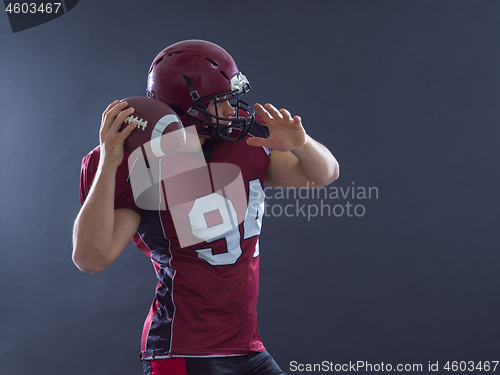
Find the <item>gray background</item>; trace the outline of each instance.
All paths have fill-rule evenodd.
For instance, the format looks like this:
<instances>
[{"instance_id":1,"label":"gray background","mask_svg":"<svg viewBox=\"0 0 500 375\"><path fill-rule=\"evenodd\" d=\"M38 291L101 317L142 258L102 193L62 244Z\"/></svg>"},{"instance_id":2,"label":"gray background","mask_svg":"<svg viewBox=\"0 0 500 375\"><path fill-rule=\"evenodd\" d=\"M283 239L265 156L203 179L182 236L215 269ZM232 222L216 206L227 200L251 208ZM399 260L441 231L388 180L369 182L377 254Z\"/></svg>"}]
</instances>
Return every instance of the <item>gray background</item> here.
<instances>
[{"instance_id":1,"label":"gray background","mask_svg":"<svg viewBox=\"0 0 500 375\"><path fill-rule=\"evenodd\" d=\"M266 347L286 372L291 360L301 363L365 361L396 364L456 361L500 360L499 243L498 153L500 109L500 3L496 1L297 0L235 1L140 1L82 0L71 12L46 24L13 35L6 14L0 14L0 218L0 374L140 374L138 357L142 324L154 295L155 279L151 262L132 245L111 267L98 274L83 274L71 262L71 229L79 207L79 171L81 158L97 144L101 113L112 100L144 94L148 65L160 50L176 41L194 37L213 41L229 51L253 86L246 100L272 103L300 115L309 134L330 148L341 164L341 176L332 187L378 187L378 199L327 199L327 205L363 204L366 211L363 217L265 217L261 241L261 289L258 309L260 330ZM301 199L301 204L320 204L316 199ZM274 199L269 204L288 204Z\"/></svg>"}]
</instances>

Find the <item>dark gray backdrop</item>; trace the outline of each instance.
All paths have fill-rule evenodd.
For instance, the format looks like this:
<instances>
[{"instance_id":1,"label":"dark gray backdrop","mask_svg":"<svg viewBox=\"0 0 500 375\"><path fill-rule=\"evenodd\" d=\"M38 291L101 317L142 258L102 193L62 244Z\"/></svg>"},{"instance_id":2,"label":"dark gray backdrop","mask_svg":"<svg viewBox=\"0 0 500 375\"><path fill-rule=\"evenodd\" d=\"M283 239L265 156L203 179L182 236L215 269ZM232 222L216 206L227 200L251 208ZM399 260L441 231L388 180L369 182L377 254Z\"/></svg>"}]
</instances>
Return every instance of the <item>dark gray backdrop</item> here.
<instances>
[{"instance_id":1,"label":"dark gray backdrop","mask_svg":"<svg viewBox=\"0 0 500 375\"><path fill-rule=\"evenodd\" d=\"M138 356L142 325L155 291L154 271L148 259L132 246L109 268L98 274L83 274L71 263L71 229L79 207L79 170L81 158L97 144L101 113L112 100L144 94L147 70L154 56L168 44L187 38L204 38L226 47L253 85L248 101L271 102L301 116L307 132L330 148L341 164L341 177L332 187L377 187L378 199L327 198L323 205L364 205L364 216L287 217L277 209L265 219L261 240L261 290L259 302L259 325L266 347L287 372L291 361L302 363L365 361L375 364L424 364L431 362L500 360L499 246L498 145L500 134L500 48L500 4L496 1L427 0L413 1L380 0L352 1L289 0L245 1L140 1L82 0L71 12L47 24L13 35L6 14L0 15L0 177L0 338L0 374L140 374ZM298 203L310 207L322 203L307 196ZM272 199L268 203L282 206L297 202Z\"/></svg>"}]
</instances>

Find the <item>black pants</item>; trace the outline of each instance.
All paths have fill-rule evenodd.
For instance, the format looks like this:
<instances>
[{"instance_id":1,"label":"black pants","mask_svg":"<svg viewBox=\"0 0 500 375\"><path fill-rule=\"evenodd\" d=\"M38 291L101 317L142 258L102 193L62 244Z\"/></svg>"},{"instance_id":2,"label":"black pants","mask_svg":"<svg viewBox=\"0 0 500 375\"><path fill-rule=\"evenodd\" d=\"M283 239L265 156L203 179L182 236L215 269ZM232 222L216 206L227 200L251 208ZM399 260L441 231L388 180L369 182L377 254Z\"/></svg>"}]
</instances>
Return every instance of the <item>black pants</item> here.
<instances>
[{"instance_id":1,"label":"black pants","mask_svg":"<svg viewBox=\"0 0 500 375\"><path fill-rule=\"evenodd\" d=\"M143 360L144 375L286 375L279 367L267 351L250 353L242 356L218 357L202 358L176 357L167 359L149 360Z\"/></svg>"}]
</instances>

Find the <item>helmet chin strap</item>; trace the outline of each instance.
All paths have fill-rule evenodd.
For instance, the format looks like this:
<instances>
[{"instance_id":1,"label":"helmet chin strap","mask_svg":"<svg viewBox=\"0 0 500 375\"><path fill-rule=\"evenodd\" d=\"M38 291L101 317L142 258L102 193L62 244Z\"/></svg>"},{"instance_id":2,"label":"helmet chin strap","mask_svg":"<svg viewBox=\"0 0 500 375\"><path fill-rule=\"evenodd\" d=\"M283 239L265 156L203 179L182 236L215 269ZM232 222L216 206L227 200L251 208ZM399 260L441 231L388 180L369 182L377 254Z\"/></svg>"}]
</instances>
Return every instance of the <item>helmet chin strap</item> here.
<instances>
[{"instance_id":1,"label":"helmet chin strap","mask_svg":"<svg viewBox=\"0 0 500 375\"><path fill-rule=\"evenodd\" d=\"M226 129L222 129L218 127L214 127L211 132L211 137L214 142L224 141L223 140L225 139L222 137L229 137L230 134L232 130L231 128Z\"/></svg>"},{"instance_id":2,"label":"helmet chin strap","mask_svg":"<svg viewBox=\"0 0 500 375\"><path fill-rule=\"evenodd\" d=\"M209 135L211 139L215 142L220 142L226 140L222 137L227 137L231 134L232 130L231 128L223 129L220 128L216 126L212 127L204 126L198 132L198 134L203 135Z\"/></svg>"}]
</instances>

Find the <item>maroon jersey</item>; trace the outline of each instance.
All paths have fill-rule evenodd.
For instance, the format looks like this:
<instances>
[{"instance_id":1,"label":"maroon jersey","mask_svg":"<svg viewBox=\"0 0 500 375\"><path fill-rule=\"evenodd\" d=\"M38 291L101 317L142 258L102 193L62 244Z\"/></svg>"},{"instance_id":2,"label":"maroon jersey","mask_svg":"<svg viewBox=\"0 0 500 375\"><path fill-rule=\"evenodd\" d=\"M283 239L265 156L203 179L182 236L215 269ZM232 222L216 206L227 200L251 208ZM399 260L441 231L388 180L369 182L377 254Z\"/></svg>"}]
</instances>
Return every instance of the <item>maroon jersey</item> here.
<instances>
[{"instance_id":1,"label":"maroon jersey","mask_svg":"<svg viewBox=\"0 0 500 375\"><path fill-rule=\"evenodd\" d=\"M177 356L195 356L199 357L239 355L264 349L257 327L257 307L259 260L259 250L258 243L264 207L263 184L269 160L269 149L247 146L246 139L236 142L222 142L214 143L209 140L204 143L205 168L198 168L194 180L191 172L173 176L158 184L159 197L159 209L141 208L140 201L134 198L126 159L117 171L115 208L130 208L140 212L142 219L133 241L142 252L151 258L159 281L151 308L145 322L142 338L142 358L147 359ZM97 148L83 158L81 184L81 198L83 202L90 188L99 158L99 149ZM258 136L266 136L264 128L255 122L251 133ZM182 200L176 197L181 190Z\"/></svg>"}]
</instances>

